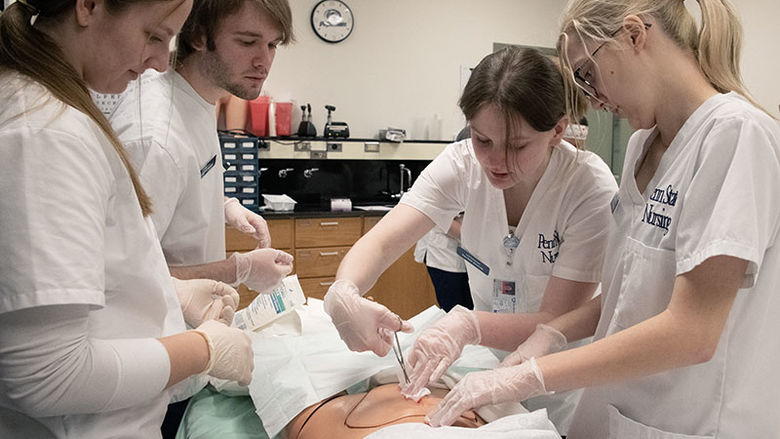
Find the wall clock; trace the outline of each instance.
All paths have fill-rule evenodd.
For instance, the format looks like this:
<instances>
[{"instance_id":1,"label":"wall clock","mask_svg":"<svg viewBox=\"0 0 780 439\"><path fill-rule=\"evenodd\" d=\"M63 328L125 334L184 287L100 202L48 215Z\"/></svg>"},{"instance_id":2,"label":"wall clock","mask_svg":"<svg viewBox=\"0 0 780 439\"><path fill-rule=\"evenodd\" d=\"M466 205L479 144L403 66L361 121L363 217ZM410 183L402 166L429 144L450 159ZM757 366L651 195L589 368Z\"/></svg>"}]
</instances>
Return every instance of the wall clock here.
<instances>
[{"instance_id":1,"label":"wall clock","mask_svg":"<svg viewBox=\"0 0 780 439\"><path fill-rule=\"evenodd\" d=\"M324 41L331 43L337 43L346 39L351 33L354 26L354 17L351 10L347 4L340 0L322 0L315 5L311 14L311 25L316 35Z\"/></svg>"}]
</instances>

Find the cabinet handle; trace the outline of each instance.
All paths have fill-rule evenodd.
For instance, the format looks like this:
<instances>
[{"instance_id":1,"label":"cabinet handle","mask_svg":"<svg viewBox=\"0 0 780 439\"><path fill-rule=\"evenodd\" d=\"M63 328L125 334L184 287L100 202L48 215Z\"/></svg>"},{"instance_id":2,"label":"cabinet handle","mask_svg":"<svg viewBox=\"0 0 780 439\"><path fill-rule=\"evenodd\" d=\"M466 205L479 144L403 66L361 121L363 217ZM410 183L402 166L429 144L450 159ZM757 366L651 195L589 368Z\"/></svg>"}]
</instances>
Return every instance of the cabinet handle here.
<instances>
[{"instance_id":1,"label":"cabinet handle","mask_svg":"<svg viewBox=\"0 0 780 439\"><path fill-rule=\"evenodd\" d=\"M320 226L338 226L339 224L339 222L338 221L334 221L332 222L320 222Z\"/></svg>"},{"instance_id":2,"label":"cabinet handle","mask_svg":"<svg viewBox=\"0 0 780 439\"><path fill-rule=\"evenodd\" d=\"M324 287L326 286L330 286L335 282L320 282L319 285Z\"/></svg>"},{"instance_id":3,"label":"cabinet handle","mask_svg":"<svg viewBox=\"0 0 780 439\"><path fill-rule=\"evenodd\" d=\"M333 252L320 252L320 256L336 256L340 253L336 251Z\"/></svg>"}]
</instances>

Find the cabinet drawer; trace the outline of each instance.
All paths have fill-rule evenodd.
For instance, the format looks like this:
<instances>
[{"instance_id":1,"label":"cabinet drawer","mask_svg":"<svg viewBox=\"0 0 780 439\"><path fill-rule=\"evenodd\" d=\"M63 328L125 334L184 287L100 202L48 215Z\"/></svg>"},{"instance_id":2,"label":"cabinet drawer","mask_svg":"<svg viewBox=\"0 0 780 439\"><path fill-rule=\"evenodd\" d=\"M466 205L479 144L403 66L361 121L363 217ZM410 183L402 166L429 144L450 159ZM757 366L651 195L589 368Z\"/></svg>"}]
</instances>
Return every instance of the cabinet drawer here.
<instances>
[{"instance_id":1,"label":"cabinet drawer","mask_svg":"<svg viewBox=\"0 0 780 439\"><path fill-rule=\"evenodd\" d=\"M336 246L352 245L359 239L362 233L362 218L358 217L346 218L342 217L336 218L317 218L295 219L295 247Z\"/></svg>"},{"instance_id":2,"label":"cabinet drawer","mask_svg":"<svg viewBox=\"0 0 780 439\"><path fill-rule=\"evenodd\" d=\"M310 297L318 299L323 299L329 287L335 280L335 276L330 276L326 277L320 277L300 279L299 280L301 287L306 297Z\"/></svg>"},{"instance_id":3,"label":"cabinet drawer","mask_svg":"<svg viewBox=\"0 0 780 439\"><path fill-rule=\"evenodd\" d=\"M299 249L295 249L295 259L296 271L299 278L325 276L331 276L335 275L340 263L350 248L351 247L319 247L321 248Z\"/></svg>"},{"instance_id":4,"label":"cabinet drawer","mask_svg":"<svg viewBox=\"0 0 780 439\"><path fill-rule=\"evenodd\" d=\"M292 219L274 219L272 220L267 220L272 242L271 244L273 248L293 248L293 223ZM227 252L242 251L240 252L256 249L257 242L251 235L245 234L229 226L226 226L225 234L226 242L226 248Z\"/></svg>"}]
</instances>

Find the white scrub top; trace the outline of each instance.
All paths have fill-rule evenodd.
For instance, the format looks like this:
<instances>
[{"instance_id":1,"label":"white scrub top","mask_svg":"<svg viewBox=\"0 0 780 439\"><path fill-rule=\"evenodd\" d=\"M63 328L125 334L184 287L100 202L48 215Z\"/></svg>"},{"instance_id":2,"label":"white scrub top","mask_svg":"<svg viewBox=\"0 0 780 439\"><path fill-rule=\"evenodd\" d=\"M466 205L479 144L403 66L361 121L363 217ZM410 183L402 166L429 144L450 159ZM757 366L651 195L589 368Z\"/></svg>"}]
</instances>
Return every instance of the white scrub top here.
<instances>
[{"instance_id":1,"label":"white scrub top","mask_svg":"<svg viewBox=\"0 0 780 439\"><path fill-rule=\"evenodd\" d=\"M613 201L615 226L605 263L601 318L594 338L599 339L634 325L662 312L668 305L676 276L686 273L713 256L728 255L750 262L713 358L705 363L586 390L569 431L570 438L714 438L777 437L780 432L780 386L778 336L780 332L780 246L776 245L780 226L780 143L777 123L735 93L712 96L688 118L670 145L643 194L638 191L634 173L657 130L640 130L629 141L620 191Z\"/></svg>"},{"instance_id":2,"label":"white scrub top","mask_svg":"<svg viewBox=\"0 0 780 439\"><path fill-rule=\"evenodd\" d=\"M42 87L15 73L0 74L0 180L0 223L4 229L0 237L0 313L68 304L90 305L88 336L93 339L116 340L138 344L133 361L122 363L122 377L142 377L137 392L149 392L143 387L162 389L168 380L169 362L165 349L154 339L184 331L185 326L172 283L151 221L143 218L131 180L117 153L97 126L85 115L59 101ZM58 438L159 437L161 423L170 397L167 391L157 390L154 397L137 406L101 413L46 417L36 419ZM0 398L0 406L18 411L4 391ZM18 437L36 437L18 425ZM52 388L52 398L68 390ZM30 377L35 379L41 371L37 364ZM98 386L83 392L101 391Z\"/></svg>"},{"instance_id":3,"label":"white scrub top","mask_svg":"<svg viewBox=\"0 0 780 439\"><path fill-rule=\"evenodd\" d=\"M494 285L509 285L514 281L516 304L514 310L497 308L498 312L537 312L548 280L551 274L565 279L583 282L599 282L607 232L605 225L610 217L609 202L618 187L607 165L593 152L577 150L565 141L554 148L547 169L538 184L519 223L515 233L521 240L510 261L502 241L509 231L503 193L491 185L474 155L470 138L448 146L423 172L401 202L411 206L424 213L442 229L448 229L452 220L459 212L464 211L461 233L461 247L490 269L488 275L471 263L466 264L475 310L494 311Z\"/></svg>"},{"instance_id":4,"label":"white scrub top","mask_svg":"<svg viewBox=\"0 0 780 439\"><path fill-rule=\"evenodd\" d=\"M150 69L125 92L109 120L119 135L140 175L141 182L154 203L152 216L167 261L170 266L198 265L225 259L223 172L222 160L217 132L216 107L203 99L180 74L171 69L161 74Z\"/></svg>"},{"instance_id":5,"label":"white scrub top","mask_svg":"<svg viewBox=\"0 0 780 439\"><path fill-rule=\"evenodd\" d=\"M430 267L454 273L466 273L465 260L457 255L458 240L441 231L436 227L420 239L416 244L414 251L414 257L416 262L423 263Z\"/></svg>"},{"instance_id":6,"label":"white scrub top","mask_svg":"<svg viewBox=\"0 0 780 439\"><path fill-rule=\"evenodd\" d=\"M460 212L464 212L461 233L461 246L479 262L466 264L475 311L533 313L538 311L550 275L581 282L599 282L610 217L609 203L617 189L615 179L606 164L592 152L578 150L565 141L554 147L547 169L537 185L515 231L520 241L510 260L502 242L509 230L503 192L491 185L474 155L470 138L450 145L427 167L401 201L424 213L442 229L449 228L452 219ZM526 402L531 408L547 406L550 417L562 433L566 432L579 392L564 392L556 395L534 398ZM489 268L488 274L476 267L480 263Z\"/></svg>"}]
</instances>

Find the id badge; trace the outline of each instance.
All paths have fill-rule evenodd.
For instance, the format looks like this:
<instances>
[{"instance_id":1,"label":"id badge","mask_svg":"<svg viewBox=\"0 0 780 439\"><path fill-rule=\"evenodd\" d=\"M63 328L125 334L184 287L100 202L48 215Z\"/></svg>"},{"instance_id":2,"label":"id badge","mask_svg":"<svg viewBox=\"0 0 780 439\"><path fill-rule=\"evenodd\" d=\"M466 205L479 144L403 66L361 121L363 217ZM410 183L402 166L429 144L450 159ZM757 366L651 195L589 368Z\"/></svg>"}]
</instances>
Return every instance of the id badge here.
<instances>
[{"instance_id":1,"label":"id badge","mask_svg":"<svg viewBox=\"0 0 780 439\"><path fill-rule=\"evenodd\" d=\"M516 285L515 281L508 281L497 279L493 279L493 300L492 311L495 313L515 313L517 304Z\"/></svg>"}]
</instances>

